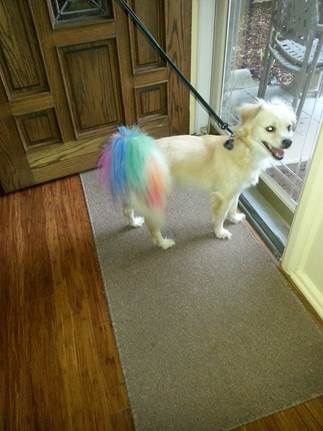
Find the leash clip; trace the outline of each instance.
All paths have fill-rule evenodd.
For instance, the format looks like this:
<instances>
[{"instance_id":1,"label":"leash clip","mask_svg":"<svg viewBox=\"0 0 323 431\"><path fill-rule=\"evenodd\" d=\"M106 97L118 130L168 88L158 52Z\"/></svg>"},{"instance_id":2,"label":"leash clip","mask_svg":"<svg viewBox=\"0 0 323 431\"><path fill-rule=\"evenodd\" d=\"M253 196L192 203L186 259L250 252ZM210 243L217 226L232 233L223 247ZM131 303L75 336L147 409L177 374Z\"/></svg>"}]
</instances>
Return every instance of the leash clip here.
<instances>
[{"instance_id":1,"label":"leash clip","mask_svg":"<svg viewBox=\"0 0 323 431\"><path fill-rule=\"evenodd\" d=\"M221 127L222 130L228 130L229 125L227 124L229 123L222 122Z\"/></svg>"}]
</instances>

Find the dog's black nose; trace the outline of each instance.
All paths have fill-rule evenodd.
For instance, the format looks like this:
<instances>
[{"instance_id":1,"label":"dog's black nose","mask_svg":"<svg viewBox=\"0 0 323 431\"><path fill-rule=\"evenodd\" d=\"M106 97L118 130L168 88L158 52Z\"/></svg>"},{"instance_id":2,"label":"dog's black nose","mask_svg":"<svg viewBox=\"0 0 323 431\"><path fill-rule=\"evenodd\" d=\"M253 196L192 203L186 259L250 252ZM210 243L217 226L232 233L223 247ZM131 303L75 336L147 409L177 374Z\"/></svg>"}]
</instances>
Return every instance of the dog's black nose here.
<instances>
[{"instance_id":1,"label":"dog's black nose","mask_svg":"<svg viewBox=\"0 0 323 431\"><path fill-rule=\"evenodd\" d=\"M292 144L292 140L288 139L284 139L282 142L282 148L286 149L290 147Z\"/></svg>"}]
</instances>

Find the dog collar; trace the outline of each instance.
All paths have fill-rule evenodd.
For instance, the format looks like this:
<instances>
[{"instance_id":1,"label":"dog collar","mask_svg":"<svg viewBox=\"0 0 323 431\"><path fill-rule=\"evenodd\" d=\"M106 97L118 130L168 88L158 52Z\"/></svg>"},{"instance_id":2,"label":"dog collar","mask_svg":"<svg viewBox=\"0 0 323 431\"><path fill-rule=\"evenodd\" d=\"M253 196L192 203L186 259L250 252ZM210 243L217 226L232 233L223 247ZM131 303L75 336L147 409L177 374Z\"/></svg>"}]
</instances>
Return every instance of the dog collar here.
<instances>
[{"instance_id":1,"label":"dog collar","mask_svg":"<svg viewBox=\"0 0 323 431\"><path fill-rule=\"evenodd\" d=\"M234 146L234 140L233 138L229 138L223 145L225 149L226 148L228 150L232 150Z\"/></svg>"}]
</instances>

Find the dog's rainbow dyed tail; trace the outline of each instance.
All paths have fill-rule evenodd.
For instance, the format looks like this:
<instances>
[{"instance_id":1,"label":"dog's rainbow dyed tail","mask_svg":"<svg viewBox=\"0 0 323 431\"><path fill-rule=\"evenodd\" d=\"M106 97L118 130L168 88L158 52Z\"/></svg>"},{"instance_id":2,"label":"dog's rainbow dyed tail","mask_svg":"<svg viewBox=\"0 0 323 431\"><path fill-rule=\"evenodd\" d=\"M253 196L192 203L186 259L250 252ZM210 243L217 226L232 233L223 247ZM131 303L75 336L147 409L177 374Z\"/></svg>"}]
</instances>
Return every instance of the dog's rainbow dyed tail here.
<instances>
[{"instance_id":1,"label":"dog's rainbow dyed tail","mask_svg":"<svg viewBox=\"0 0 323 431\"><path fill-rule=\"evenodd\" d=\"M157 147L153 138L142 132L139 128L135 127L129 128L123 126L118 128L118 131L106 145L98 161L98 166L102 181L110 190L114 199L120 200L126 204L133 195L150 208L160 209L164 209L166 202L166 198L169 180L169 175L168 168L161 153Z\"/></svg>"}]
</instances>

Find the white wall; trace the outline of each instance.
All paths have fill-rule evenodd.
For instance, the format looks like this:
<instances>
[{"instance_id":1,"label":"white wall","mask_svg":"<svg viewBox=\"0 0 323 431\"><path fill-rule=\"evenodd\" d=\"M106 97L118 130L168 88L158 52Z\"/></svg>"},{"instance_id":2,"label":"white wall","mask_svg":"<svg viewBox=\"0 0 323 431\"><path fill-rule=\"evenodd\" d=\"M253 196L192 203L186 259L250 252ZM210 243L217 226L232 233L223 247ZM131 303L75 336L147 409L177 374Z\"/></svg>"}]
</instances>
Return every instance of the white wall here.
<instances>
[{"instance_id":1,"label":"white wall","mask_svg":"<svg viewBox=\"0 0 323 431\"><path fill-rule=\"evenodd\" d=\"M198 18L197 29L196 52L196 88L208 103L210 99L211 76L212 68L213 38L214 32L215 4L215 0L199 0L198 5ZM190 130L193 132L199 132L200 128L208 126L208 115L198 102L196 102L195 109L195 116L194 127Z\"/></svg>"},{"instance_id":2,"label":"white wall","mask_svg":"<svg viewBox=\"0 0 323 431\"><path fill-rule=\"evenodd\" d=\"M307 257L304 264L304 270L309 276L313 284L318 287L319 292L323 297L323 210L321 207L322 216L320 221L315 231L315 235L313 240ZM322 186L323 184L323 178L322 180Z\"/></svg>"},{"instance_id":3,"label":"white wall","mask_svg":"<svg viewBox=\"0 0 323 431\"><path fill-rule=\"evenodd\" d=\"M282 260L282 266L315 309L319 315L323 318L323 127L321 127L320 133L302 195L293 222L286 250Z\"/></svg>"}]
</instances>

